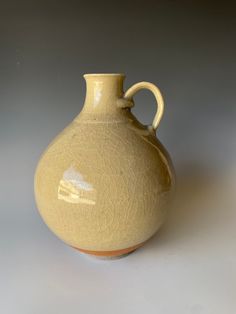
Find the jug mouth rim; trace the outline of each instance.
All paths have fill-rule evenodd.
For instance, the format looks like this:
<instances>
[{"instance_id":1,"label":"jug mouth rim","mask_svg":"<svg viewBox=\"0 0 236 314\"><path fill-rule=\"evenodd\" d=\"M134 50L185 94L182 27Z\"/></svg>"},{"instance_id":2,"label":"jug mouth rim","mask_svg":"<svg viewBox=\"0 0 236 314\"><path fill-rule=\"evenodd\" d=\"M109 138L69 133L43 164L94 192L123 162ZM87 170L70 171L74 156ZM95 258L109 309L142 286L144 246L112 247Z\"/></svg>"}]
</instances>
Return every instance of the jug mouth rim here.
<instances>
[{"instance_id":1,"label":"jug mouth rim","mask_svg":"<svg viewBox=\"0 0 236 314\"><path fill-rule=\"evenodd\" d=\"M118 76L125 77L125 74L123 73L87 73L82 76L86 78L86 77L99 76L109 76L107 77L112 76Z\"/></svg>"}]
</instances>

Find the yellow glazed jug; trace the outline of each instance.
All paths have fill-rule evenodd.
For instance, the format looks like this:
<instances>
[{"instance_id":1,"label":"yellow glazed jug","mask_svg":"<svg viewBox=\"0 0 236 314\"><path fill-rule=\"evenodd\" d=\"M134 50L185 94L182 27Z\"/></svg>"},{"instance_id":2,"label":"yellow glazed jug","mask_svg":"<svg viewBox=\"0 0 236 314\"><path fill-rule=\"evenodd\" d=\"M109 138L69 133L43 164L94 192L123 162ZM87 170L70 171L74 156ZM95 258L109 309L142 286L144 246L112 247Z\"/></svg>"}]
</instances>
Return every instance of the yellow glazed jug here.
<instances>
[{"instance_id":1,"label":"yellow glazed jug","mask_svg":"<svg viewBox=\"0 0 236 314\"><path fill-rule=\"evenodd\" d=\"M172 164L167 152L156 136L155 132L162 117L164 106L162 95L156 86L147 82L141 82L134 85L124 93L123 88L124 74L85 74L87 92L83 109L70 125L63 130L49 146L41 157L36 170L35 179L35 189L36 201L41 215L47 225L58 237L71 246L85 253L103 257L116 257L132 252L143 244L154 235L164 221L174 185L174 176ZM145 126L138 122L132 113L130 108L134 105L132 97L141 89L149 89L154 95L157 102L157 111L151 126Z\"/></svg>"}]
</instances>

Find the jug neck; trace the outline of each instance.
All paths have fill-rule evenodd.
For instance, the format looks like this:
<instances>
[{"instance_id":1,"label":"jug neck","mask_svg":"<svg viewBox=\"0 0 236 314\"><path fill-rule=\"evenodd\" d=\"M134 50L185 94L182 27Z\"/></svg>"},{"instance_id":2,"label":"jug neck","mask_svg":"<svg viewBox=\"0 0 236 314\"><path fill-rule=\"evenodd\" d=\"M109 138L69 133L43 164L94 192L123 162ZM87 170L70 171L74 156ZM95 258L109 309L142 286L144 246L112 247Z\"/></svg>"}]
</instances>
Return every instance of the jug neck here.
<instances>
[{"instance_id":1,"label":"jug neck","mask_svg":"<svg viewBox=\"0 0 236 314\"><path fill-rule=\"evenodd\" d=\"M116 104L117 100L123 96L123 83L125 76L122 74L85 74L84 76L86 83L86 96L84 105L83 112L89 113L89 112L93 113L110 114L114 113L119 109Z\"/></svg>"}]
</instances>

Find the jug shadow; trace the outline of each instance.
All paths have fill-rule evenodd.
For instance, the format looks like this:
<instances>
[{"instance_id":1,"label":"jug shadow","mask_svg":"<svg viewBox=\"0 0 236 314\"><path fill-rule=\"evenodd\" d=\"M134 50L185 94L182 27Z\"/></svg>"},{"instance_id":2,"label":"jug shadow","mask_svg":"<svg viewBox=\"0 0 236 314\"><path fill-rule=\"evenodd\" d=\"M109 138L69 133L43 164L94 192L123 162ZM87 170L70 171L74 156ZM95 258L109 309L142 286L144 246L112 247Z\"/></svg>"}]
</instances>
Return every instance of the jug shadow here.
<instances>
[{"instance_id":1,"label":"jug shadow","mask_svg":"<svg viewBox=\"0 0 236 314\"><path fill-rule=\"evenodd\" d=\"M152 239L144 246L143 250L153 250L161 247L174 245L178 242L183 241L187 238L196 238L203 235L205 232L215 234L219 229L219 224L223 225L222 215L224 215L225 207L227 201L227 197L224 193L221 174L207 166L194 163L187 163L178 171L175 196L170 209L167 220L162 227Z\"/></svg>"}]
</instances>

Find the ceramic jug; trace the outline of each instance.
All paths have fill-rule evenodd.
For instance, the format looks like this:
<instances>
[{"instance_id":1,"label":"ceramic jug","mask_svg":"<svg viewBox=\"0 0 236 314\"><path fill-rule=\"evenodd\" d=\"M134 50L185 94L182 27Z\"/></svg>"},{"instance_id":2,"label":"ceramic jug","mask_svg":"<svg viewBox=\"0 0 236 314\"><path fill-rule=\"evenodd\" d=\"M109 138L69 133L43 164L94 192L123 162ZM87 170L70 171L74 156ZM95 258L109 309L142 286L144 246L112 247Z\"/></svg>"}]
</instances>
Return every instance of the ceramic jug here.
<instances>
[{"instance_id":1,"label":"ceramic jug","mask_svg":"<svg viewBox=\"0 0 236 314\"><path fill-rule=\"evenodd\" d=\"M163 115L164 105L162 95L156 86L147 82L141 82L134 85L124 93L123 88L124 74L85 74L87 91L83 109L70 125L64 129L48 147L41 157L36 170L35 179L35 195L40 214L50 229L67 244L85 253L102 257L117 257L131 252L141 246L156 233L164 221L174 185L174 176L172 164L169 155L156 136L156 130ZM149 89L154 95L157 102L157 111L151 126L144 126L133 115L131 109L134 104L133 97L141 89Z\"/></svg>"}]
</instances>

